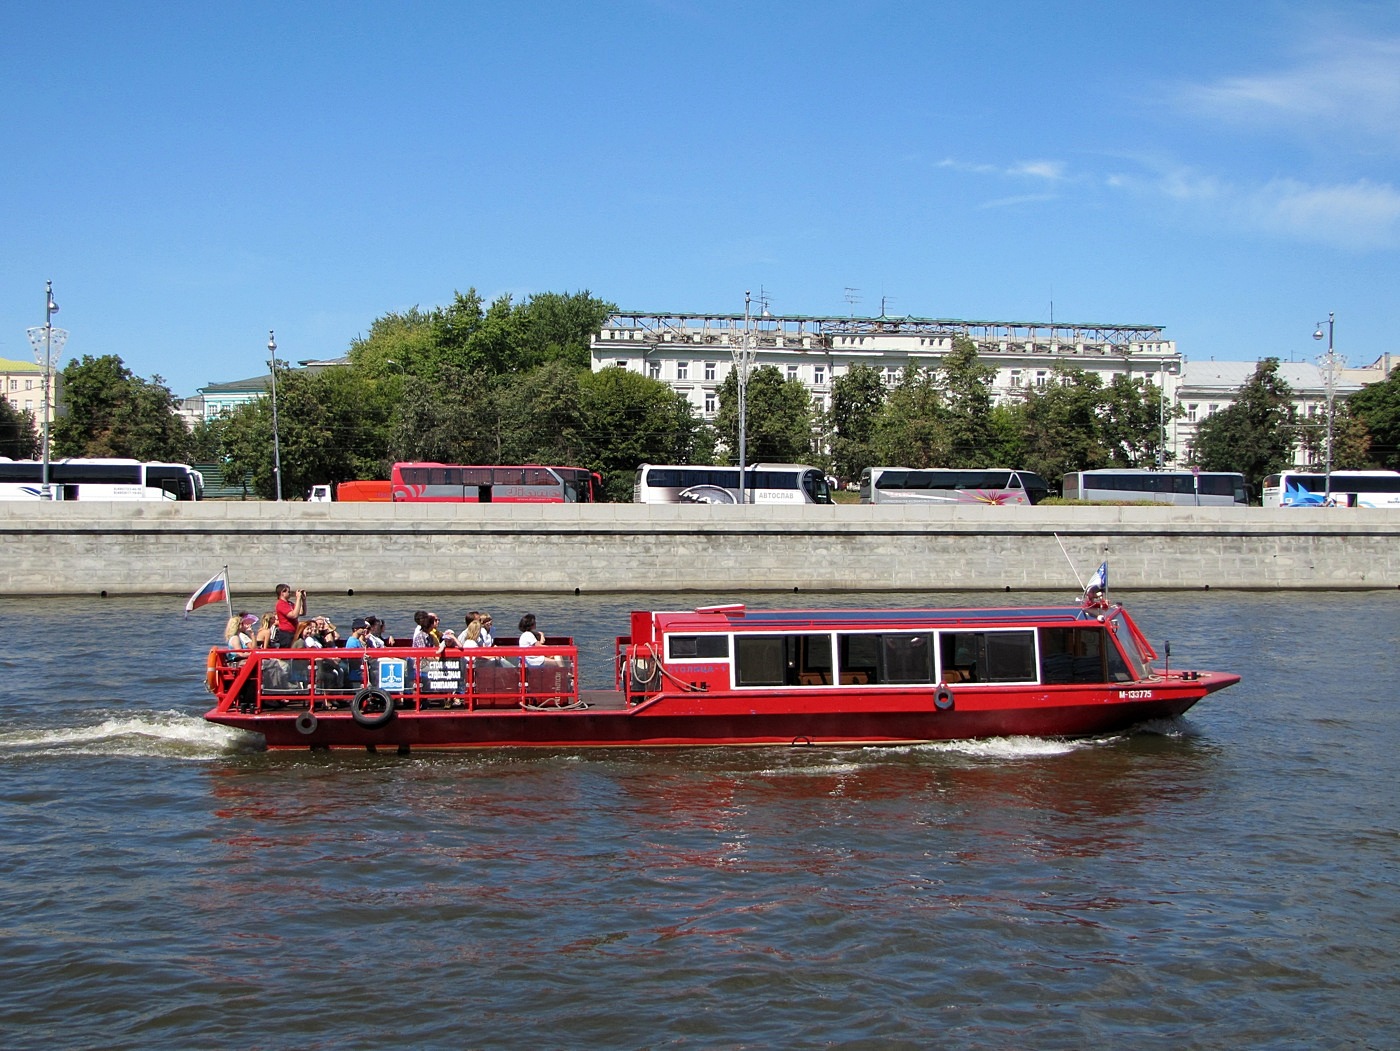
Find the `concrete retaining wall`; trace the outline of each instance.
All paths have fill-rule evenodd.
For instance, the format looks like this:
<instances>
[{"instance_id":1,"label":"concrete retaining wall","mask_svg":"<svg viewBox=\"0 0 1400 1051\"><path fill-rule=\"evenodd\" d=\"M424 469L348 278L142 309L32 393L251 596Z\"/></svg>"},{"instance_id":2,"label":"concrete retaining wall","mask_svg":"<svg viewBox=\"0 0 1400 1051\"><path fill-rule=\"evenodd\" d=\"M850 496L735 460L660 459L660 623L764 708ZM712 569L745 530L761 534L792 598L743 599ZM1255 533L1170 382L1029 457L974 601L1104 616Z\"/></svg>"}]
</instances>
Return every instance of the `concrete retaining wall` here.
<instances>
[{"instance_id":1,"label":"concrete retaining wall","mask_svg":"<svg viewBox=\"0 0 1400 1051\"><path fill-rule=\"evenodd\" d=\"M1386 511L1139 507L780 507L600 505L415 505L228 502L143 504L14 502L0 505L0 595L89 594L187 594L227 563L237 594L268 591L280 580L321 593L468 590L472 592L687 590L726 593L759 590L1063 590L1076 585L1061 542L1082 576L1107 559L1115 589L1239 588L1364 589L1400 587L1400 514Z\"/></svg>"}]
</instances>

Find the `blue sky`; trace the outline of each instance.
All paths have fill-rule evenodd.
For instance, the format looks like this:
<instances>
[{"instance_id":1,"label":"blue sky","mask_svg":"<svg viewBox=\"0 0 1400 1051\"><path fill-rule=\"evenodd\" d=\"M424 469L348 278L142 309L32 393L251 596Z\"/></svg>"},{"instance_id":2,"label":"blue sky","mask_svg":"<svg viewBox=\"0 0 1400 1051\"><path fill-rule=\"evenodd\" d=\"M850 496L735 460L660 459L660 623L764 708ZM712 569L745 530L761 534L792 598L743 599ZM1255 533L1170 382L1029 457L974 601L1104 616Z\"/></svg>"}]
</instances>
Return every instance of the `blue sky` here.
<instances>
[{"instance_id":1,"label":"blue sky","mask_svg":"<svg viewBox=\"0 0 1400 1051\"><path fill-rule=\"evenodd\" d=\"M864 2L747 3L647 0L606 3L55 3L0 2L0 357L30 359L26 327L43 323L43 282L52 279L70 355L117 353L138 376L162 375L177 395L260 371L269 328L287 360L338 355L382 313L441 304L472 285L486 297L587 289L630 310L742 311L744 290L765 291L775 314L847 314L846 288L860 289L855 312L1026 321L1056 320L1161 324L1190 360L1315 357L1314 323L1336 311L1337 350L1358 365L1396 347L1400 250L1400 7L1392 3Z\"/></svg>"}]
</instances>

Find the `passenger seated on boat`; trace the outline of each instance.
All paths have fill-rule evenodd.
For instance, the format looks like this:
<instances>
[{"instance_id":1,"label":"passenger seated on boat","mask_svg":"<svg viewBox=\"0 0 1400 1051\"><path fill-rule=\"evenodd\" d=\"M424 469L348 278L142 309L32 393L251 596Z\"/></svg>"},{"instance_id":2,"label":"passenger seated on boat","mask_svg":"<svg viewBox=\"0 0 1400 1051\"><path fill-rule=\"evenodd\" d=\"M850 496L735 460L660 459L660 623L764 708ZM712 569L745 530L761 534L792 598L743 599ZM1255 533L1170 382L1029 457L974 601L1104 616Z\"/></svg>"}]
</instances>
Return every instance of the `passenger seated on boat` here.
<instances>
[{"instance_id":1,"label":"passenger seated on boat","mask_svg":"<svg viewBox=\"0 0 1400 1051\"><path fill-rule=\"evenodd\" d=\"M521 617L519 624L520 637L519 642L520 647L525 648L539 646L544 643L544 637L538 627L535 615L528 613ZM532 655L526 655L524 659L528 668L537 668L551 665L562 666L563 660L556 656Z\"/></svg>"},{"instance_id":2,"label":"passenger seated on boat","mask_svg":"<svg viewBox=\"0 0 1400 1051\"><path fill-rule=\"evenodd\" d=\"M239 650L247 650L253 647L253 637L252 633L258 622L258 617L246 611L240 611L229 618L224 631L225 643L230 649Z\"/></svg>"}]
</instances>

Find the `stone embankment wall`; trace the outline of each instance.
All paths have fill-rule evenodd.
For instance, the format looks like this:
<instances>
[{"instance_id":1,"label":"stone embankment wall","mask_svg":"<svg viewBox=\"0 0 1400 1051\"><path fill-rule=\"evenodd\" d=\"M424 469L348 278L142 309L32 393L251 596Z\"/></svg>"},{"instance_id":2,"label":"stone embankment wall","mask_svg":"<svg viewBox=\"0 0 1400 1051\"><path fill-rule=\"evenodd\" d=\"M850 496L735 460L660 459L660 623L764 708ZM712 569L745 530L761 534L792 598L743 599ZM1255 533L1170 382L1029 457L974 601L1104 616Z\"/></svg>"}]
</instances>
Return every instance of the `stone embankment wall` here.
<instances>
[{"instance_id":1,"label":"stone embankment wall","mask_svg":"<svg viewBox=\"0 0 1400 1051\"><path fill-rule=\"evenodd\" d=\"M0 595L188 594L226 564L237 594L266 591L282 580L321 594L412 591L531 592L834 590L1063 590L1075 587L1070 561L1084 578L1107 559L1114 589L1367 589L1400 587L1400 513L1343 509L1112 507L781 507L597 505L418 505L228 502L139 504L11 502L0 507Z\"/></svg>"}]
</instances>

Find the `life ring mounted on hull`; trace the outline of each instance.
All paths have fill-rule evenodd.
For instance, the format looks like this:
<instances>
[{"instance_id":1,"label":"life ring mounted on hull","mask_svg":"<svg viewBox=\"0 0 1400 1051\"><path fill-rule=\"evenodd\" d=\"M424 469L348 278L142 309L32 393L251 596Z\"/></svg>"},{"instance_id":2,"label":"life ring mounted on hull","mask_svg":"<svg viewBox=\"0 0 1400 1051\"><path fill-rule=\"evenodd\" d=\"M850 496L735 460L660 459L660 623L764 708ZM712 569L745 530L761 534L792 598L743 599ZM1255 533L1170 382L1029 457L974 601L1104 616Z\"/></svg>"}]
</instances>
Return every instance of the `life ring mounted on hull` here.
<instances>
[{"instance_id":1,"label":"life ring mounted on hull","mask_svg":"<svg viewBox=\"0 0 1400 1051\"><path fill-rule=\"evenodd\" d=\"M210 648L207 659L206 668L206 689L212 694L217 694L219 685L219 672L222 665L218 646Z\"/></svg>"},{"instance_id":2,"label":"life ring mounted on hull","mask_svg":"<svg viewBox=\"0 0 1400 1051\"><path fill-rule=\"evenodd\" d=\"M953 709L955 704L953 692L946 684L940 684L937 688L934 694L934 707L940 711L948 711Z\"/></svg>"},{"instance_id":3,"label":"life ring mounted on hull","mask_svg":"<svg viewBox=\"0 0 1400 1051\"><path fill-rule=\"evenodd\" d=\"M383 727L394 718L395 710L392 698L384 691L373 688L366 688L359 691L352 700L350 710L353 720L359 725L367 729L377 729Z\"/></svg>"}]
</instances>

